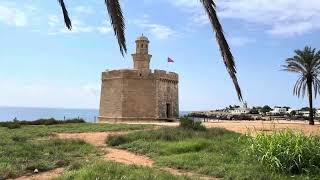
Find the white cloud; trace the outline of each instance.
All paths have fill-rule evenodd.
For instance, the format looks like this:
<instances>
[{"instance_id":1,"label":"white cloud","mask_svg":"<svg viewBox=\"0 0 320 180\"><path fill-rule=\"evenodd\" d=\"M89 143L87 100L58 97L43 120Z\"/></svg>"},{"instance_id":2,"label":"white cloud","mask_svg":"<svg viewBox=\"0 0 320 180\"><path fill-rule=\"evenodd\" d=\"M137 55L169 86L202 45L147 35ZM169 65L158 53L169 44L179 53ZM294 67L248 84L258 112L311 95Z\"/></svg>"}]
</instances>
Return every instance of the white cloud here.
<instances>
[{"instance_id":1,"label":"white cloud","mask_svg":"<svg viewBox=\"0 0 320 180\"><path fill-rule=\"evenodd\" d=\"M94 23L90 21L87 21L88 18L82 18L83 13L87 15L95 13L94 12L91 6L78 6L71 9L75 13L75 17L71 17L72 19L72 31L67 30L64 25L63 16L59 9L59 14L49 14L45 11L40 10L32 3L18 4L14 2L10 1L0 1L0 23L4 23L8 25L20 27L24 27L26 26L34 28L36 27L36 29L30 29L31 32L47 32L48 35L56 35L68 33L68 34L77 33L94 33L107 34L112 30L109 24L106 24L106 22L98 23ZM86 20L86 21L77 20L81 18ZM42 27L42 29L38 28Z\"/></svg>"},{"instance_id":2,"label":"white cloud","mask_svg":"<svg viewBox=\"0 0 320 180\"><path fill-rule=\"evenodd\" d=\"M1 22L5 23L9 25L13 25L19 27L27 26L28 24L27 17L25 13L20 9L15 7L11 7L3 5L0 5L0 22Z\"/></svg>"},{"instance_id":3,"label":"white cloud","mask_svg":"<svg viewBox=\"0 0 320 180\"><path fill-rule=\"evenodd\" d=\"M85 33L97 33L106 34L111 32L112 30L110 26L106 25L105 26L105 22L101 23L102 24L97 26L95 25L88 25L83 21L77 20L79 19L74 19L72 22L72 29L71 31L64 27L60 29L56 30L53 29L49 30L48 35L68 34ZM52 18L52 20L55 20L55 18Z\"/></svg>"},{"instance_id":4,"label":"white cloud","mask_svg":"<svg viewBox=\"0 0 320 180\"><path fill-rule=\"evenodd\" d=\"M228 38L228 42L232 45L237 47L241 47L249 44L254 42L254 40L247 37L237 36L233 37Z\"/></svg>"},{"instance_id":5,"label":"white cloud","mask_svg":"<svg viewBox=\"0 0 320 180\"><path fill-rule=\"evenodd\" d=\"M89 6L79 5L81 6L76 6L74 9L75 12L81 14L92 14L94 12L92 8Z\"/></svg>"},{"instance_id":6,"label":"white cloud","mask_svg":"<svg viewBox=\"0 0 320 180\"><path fill-rule=\"evenodd\" d=\"M320 24L317 22L320 18L320 0L279 0L275 1L265 0L217 0L218 14L219 17L227 19L237 19L237 20L258 25L264 28L266 33L273 35L289 36L300 35L312 31L320 29ZM179 7L190 13L192 21L199 24L206 24L209 22L199 0L175 0L177 1L164 0L179 8Z\"/></svg>"},{"instance_id":7,"label":"white cloud","mask_svg":"<svg viewBox=\"0 0 320 180\"><path fill-rule=\"evenodd\" d=\"M132 22L136 25L141 27L145 29L154 36L159 39L163 40L173 36L177 36L178 34L178 32L177 32L168 26L160 24L152 23L149 22L148 18L149 17L145 15L143 19L141 20L135 20Z\"/></svg>"},{"instance_id":8,"label":"white cloud","mask_svg":"<svg viewBox=\"0 0 320 180\"><path fill-rule=\"evenodd\" d=\"M147 28L153 35L159 39L167 39L171 36L176 34L176 32L170 28L164 25L156 24L141 24L141 26Z\"/></svg>"},{"instance_id":9,"label":"white cloud","mask_svg":"<svg viewBox=\"0 0 320 180\"><path fill-rule=\"evenodd\" d=\"M59 16L53 15L49 15L48 18L48 25L51 27L56 27L54 26L58 25L62 23L58 17Z\"/></svg>"},{"instance_id":10,"label":"white cloud","mask_svg":"<svg viewBox=\"0 0 320 180\"><path fill-rule=\"evenodd\" d=\"M229 18L242 20L251 23L255 23L266 27L266 32L275 35L283 35L287 36L298 35L303 34L315 30L320 29L320 24L319 26L318 20L320 17L320 0L306 0L302 1L298 0L284 0L272 1L272 3L268 0L239 0L237 1L221 1L220 6L220 16L225 18Z\"/></svg>"},{"instance_id":11,"label":"white cloud","mask_svg":"<svg viewBox=\"0 0 320 180\"><path fill-rule=\"evenodd\" d=\"M169 0L164 0L166 1L170 3L171 3L176 6L189 8L193 8L201 6L200 0L173 0L175 1Z\"/></svg>"},{"instance_id":12,"label":"white cloud","mask_svg":"<svg viewBox=\"0 0 320 180\"><path fill-rule=\"evenodd\" d=\"M110 32L113 30L109 27L101 26L96 28L100 33L105 34Z\"/></svg>"}]
</instances>

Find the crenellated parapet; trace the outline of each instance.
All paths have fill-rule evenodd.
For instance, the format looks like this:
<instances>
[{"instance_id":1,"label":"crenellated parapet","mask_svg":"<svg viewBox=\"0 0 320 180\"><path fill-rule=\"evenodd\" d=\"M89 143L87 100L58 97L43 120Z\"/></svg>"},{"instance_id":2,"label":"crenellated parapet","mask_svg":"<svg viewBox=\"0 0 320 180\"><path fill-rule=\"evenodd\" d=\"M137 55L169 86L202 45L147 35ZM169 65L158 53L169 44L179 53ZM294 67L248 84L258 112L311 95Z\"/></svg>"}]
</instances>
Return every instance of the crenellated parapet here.
<instances>
[{"instance_id":1,"label":"crenellated parapet","mask_svg":"<svg viewBox=\"0 0 320 180\"><path fill-rule=\"evenodd\" d=\"M177 73L165 71L163 70L154 70L152 73L151 69L149 72L143 72L139 70L131 69L124 69L120 70L116 70L106 71L102 73L102 80L119 79L152 79L156 80L165 81L176 83L178 83L179 77Z\"/></svg>"},{"instance_id":2,"label":"crenellated parapet","mask_svg":"<svg viewBox=\"0 0 320 180\"><path fill-rule=\"evenodd\" d=\"M120 79L118 78L127 79L152 79L154 78L154 74L151 73L151 70L148 72L132 69L121 69L123 70L118 70L106 71L102 73L102 80L115 79Z\"/></svg>"},{"instance_id":3,"label":"crenellated parapet","mask_svg":"<svg viewBox=\"0 0 320 180\"><path fill-rule=\"evenodd\" d=\"M174 83L178 83L179 77L177 73L165 71L163 70L154 70L154 74L156 79L162 81L166 81Z\"/></svg>"}]
</instances>

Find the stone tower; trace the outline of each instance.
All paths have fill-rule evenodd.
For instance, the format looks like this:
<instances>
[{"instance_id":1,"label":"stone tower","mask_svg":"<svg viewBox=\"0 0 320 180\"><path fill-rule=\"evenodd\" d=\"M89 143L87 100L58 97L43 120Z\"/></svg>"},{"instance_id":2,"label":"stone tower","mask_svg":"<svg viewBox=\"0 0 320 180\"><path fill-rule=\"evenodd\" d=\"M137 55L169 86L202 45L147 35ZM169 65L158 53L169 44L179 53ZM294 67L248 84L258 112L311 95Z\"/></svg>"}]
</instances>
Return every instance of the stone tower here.
<instances>
[{"instance_id":1,"label":"stone tower","mask_svg":"<svg viewBox=\"0 0 320 180\"><path fill-rule=\"evenodd\" d=\"M178 86L179 79L177 74L173 72L168 72L161 70L150 70L150 61L152 56L149 53L149 42L148 38L142 35L135 40L136 46L136 50L135 54L132 54L134 64L132 69L127 69L107 71L102 73L102 80L99 115L99 122L114 122L151 121L174 121L179 117Z\"/></svg>"},{"instance_id":2,"label":"stone tower","mask_svg":"<svg viewBox=\"0 0 320 180\"><path fill-rule=\"evenodd\" d=\"M136 42L136 53L132 55L134 63L134 69L145 72L148 72L150 69L150 62L152 55L149 55L148 52L149 46L149 42L148 38L142 35L142 36L138 38L135 42Z\"/></svg>"}]
</instances>

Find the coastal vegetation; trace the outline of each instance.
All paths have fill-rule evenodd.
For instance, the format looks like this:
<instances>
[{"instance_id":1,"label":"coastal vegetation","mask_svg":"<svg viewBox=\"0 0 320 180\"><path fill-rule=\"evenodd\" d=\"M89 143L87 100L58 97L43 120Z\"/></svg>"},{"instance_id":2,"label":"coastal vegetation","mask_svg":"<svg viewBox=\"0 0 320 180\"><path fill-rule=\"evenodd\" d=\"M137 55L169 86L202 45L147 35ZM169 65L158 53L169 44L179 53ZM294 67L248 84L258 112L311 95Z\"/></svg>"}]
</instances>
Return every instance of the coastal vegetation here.
<instances>
[{"instance_id":1,"label":"coastal vegetation","mask_svg":"<svg viewBox=\"0 0 320 180\"><path fill-rule=\"evenodd\" d=\"M75 179L79 180L100 179L121 180L125 179L130 180L170 180L187 180L191 178L180 176L175 176L169 173L154 169L154 168L134 166L126 165L109 161L98 160L87 164L78 169L68 172L55 180L66 180Z\"/></svg>"},{"instance_id":2,"label":"coastal vegetation","mask_svg":"<svg viewBox=\"0 0 320 180\"><path fill-rule=\"evenodd\" d=\"M139 124L135 125L121 124L102 124L86 123L84 120L80 119L72 119L63 121L61 120L56 120L52 118L50 119L41 119L33 121L19 121L17 120L5 122L0 122L0 127L5 127L9 129L23 128L22 131L25 130L32 130L36 128L40 128L39 129L38 133L48 133L46 134L50 135L53 133L60 133L67 132L71 133L92 132L114 131L129 130L137 130L146 128L150 128L153 126L151 125L147 125Z\"/></svg>"},{"instance_id":3,"label":"coastal vegetation","mask_svg":"<svg viewBox=\"0 0 320 180\"><path fill-rule=\"evenodd\" d=\"M294 132L291 130L285 130L283 131L275 132L270 134L264 133L260 133L255 137L249 139L250 141L249 153L256 157L259 161L269 168L278 172L284 172L294 174L311 173L315 174L319 172L320 168L320 136L315 136L305 135L300 132Z\"/></svg>"},{"instance_id":4,"label":"coastal vegetation","mask_svg":"<svg viewBox=\"0 0 320 180\"><path fill-rule=\"evenodd\" d=\"M320 178L316 171L319 166L319 160L318 156L313 156L315 152L319 152L319 141L318 137L311 137L311 139L305 142L300 141L310 137L292 134L285 132L271 136L273 139L268 136L267 140L263 141L264 134L260 134L255 138L218 128L213 128L202 130L195 130L188 128L176 127L178 128L167 128L137 132L125 135L109 137L106 143L112 146L148 156L155 160L156 164L159 168L168 167L185 170L218 178L231 179L267 179L297 179L316 179ZM300 158L297 165L302 171L288 170L285 168L279 170L271 168L262 160L269 149L259 151L260 140L264 142L266 147L274 147L283 146L282 150L286 150L294 148L288 152L297 152L296 154L292 153L288 155L286 153L276 154L283 157L269 157L273 159L280 158L283 167L294 167L296 158ZM286 135L293 138L288 145L284 143L286 139L280 135ZM293 147L295 141L298 147ZM287 162L282 162L285 158Z\"/></svg>"},{"instance_id":5,"label":"coastal vegetation","mask_svg":"<svg viewBox=\"0 0 320 180\"><path fill-rule=\"evenodd\" d=\"M294 95L300 96L304 97L307 92L309 103L309 124L314 125L313 99L313 93L316 97L320 90L320 81L318 77L320 73L320 51L316 51L316 48L306 47L302 50L295 50L296 55L291 58L288 58L283 66L285 71L291 72L299 74L299 77L294 87L293 91Z\"/></svg>"},{"instance_id":6,"label":"coastal vegetation","mask_svg":"<svg viewBox=\"0 0 320 180\"><path fill-rule=\"evenodd\" d=\"M83 141L77 140L62 140L55 138L55 133L95 132L116 131L136 130L153 127L150 125L126 125L116 124L118 125L103 124L77 123L79 124L42 125L23 125L19 128L15 129L11 129L4 127L0 127L0 179L13 178L24 174L28 172L32 172L36 169L40 171L45 171L59 167L71 166L74 164L78 164L83 161L96 159L100 154L99 150Z\"/></svg>"},{"instance_id":7,"label":"coastal vegetation","mask_svg":"<svg viewBox=\"0 0 320 180\"><path fill-rule=\"evenodd\" d=\"M169 179L192 179L193 176L186 177L171 174L163 169L170 168L205 176L228 179L267 179L319 179L319 155L320 137L305 135L289 131L269 132L258 133L254 136L240 134L220 128L206 128L202 124L183 117L179 127L152 128L152 125L102 124L80 123L45 125L23 125L15 130L0 126L0 179L13 178L32 172L36 169L42 172L57 168L63 167L65 173L56 179L62 180L69 179ZM104 141L110 146L130 151L150 157L156 163L151 167L145 167L122 164L104 160L104 152L101 148L88 144L81 140L69 140L57 138L56 133L71 133L121 131L129 130L143 130L110 136Z\"/></svg>"},{"instance_id":8,"label":"coastal vegetation","mask_svg":"<svg viewBox=\"0 0 320 180\"><path fill-rule=\"evenodd\" d=\"M13 121L4 122L0 122L0 126L9 128L10 129L20 128L23 125L50 125L63 124L80 123L85 123L85 120L83 119L73 119L61 120L57 120L53 118L47 119L40 119L33 121L24 121L26 120L20 121L15 118Z\"/></svg>"},{"instance_id":9,"label":"coastal vegetation","mask_svg":"<svg viewBox=\"0 0 320 180\"><path fill-rule=\"evenodd\" d=\"M28 172L33 172L36 168L40 171L45 171L71 164L84 158L90 158L95 156L99 152L94 147L79 140L68 141L55 139L51 139L48 132L47 132L40 127L25 127L17 129L0 128L0 179L13 178L24 174Z\"/></svg>"}]
</instances>

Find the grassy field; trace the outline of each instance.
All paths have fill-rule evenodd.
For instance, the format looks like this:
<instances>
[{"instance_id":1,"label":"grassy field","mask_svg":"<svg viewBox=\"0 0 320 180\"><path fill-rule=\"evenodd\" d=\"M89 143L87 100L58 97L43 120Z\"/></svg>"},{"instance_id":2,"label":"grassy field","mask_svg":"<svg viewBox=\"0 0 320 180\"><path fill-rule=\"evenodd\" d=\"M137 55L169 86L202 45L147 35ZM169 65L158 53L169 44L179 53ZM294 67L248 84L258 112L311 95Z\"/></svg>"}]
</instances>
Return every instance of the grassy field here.
<instances>
[{"instance_id":1,"label":"grassy field","mask_svg":"<svg viewBox=\"0 0 320 180\"><path fill-rule=\"evenodd\" d=\"M195 130L176 127L167 127L159 129L149 130L154 126L148 125L102 124L79 123L81 124L41 125L23 125L15 130L0 126L0 179L17 177L37 169L41 172L63 166L67 170L58 180L71 179L155 179L190 179L190 178L173 175L158 169L168 167L210 176L217 178L233 179L320 179L320 175L313 172L308 173L308 169L303 169L318 162L320 156L309 156L312 161L302 161L298 166L303 171L303 175L296 175L275 170L268 165L273 163L277 165L278 154L272 152L278 152L277 147L270 149L268 141L280 143L282 149L287 149L292 155L293 159L302 155L314 153L318 148L320 142L318 137L313 138L287 133L270 136L266 135L259 138L253 138L220 128L207 129L196 126ZM125 165L103 160L102 151L80 140L61 140L55 138L55 133L73 133L139 130L149 129L144 131L139 131L124 135L111 137L106 141L109 145L150 156L156 163L154 168ZM269 153L268 159L264 160L264 164L258 161L266 152ZM287 164L284 168L291 167L288 158L283 158ZM250 147L256 157L250 154ZM300 151L293 150L289 147L294 147Z\"/></svg>"},{"instance_id":2,"label":"grassy field","mask_svg":"<svg viewBox=\"0 0 320 180\"><path fill-rule=\"evenodd\" d=\"M72 164L77 164L79 161L95 159L100 153L96 148L82 141L74 140L59 140L53 138L54 133L69 132L95 132L108 131L135 130L153 127L149 125L121 125L99 124L86 124L70 124L46 126L42 125L34 126L21 126L21 128L13 129L9 129L4 127L0 127L0 179L16 177L27 172L32 172L35 168L40 171L44 171Z\"/></svg>"},{"instance_id":3,"label":"grassy field","mask_svg":"<svg viewBox=\"0 0 320 180\"><path fill-rule=\"evenodd\" d=\"M133 166L125 165L113 162L107 161L95 161L84 166L76 170L71 171L56 179L59 180L72 180L70 179L85 180L107 179L114 180L125 180L123 179L130 180L187 180L191 178L179 176L175 176L168 173L157 170L153 168Z\"/></svg>"},{"instance_id":4,"label":"grassy field","mask_svg":"<svg viewBox=\"0 0 320 180\"><path fill-rule=\"evenodd\" d=\"M147 155L153 158L159 167L171 167L190 171L219 178L230 179L320 179L320 175L313 174L305 175L296 175L275 172L263 165L256 159L248 155L247 150L249 137L245 136L223 129L215 128L204 131L199 131L187 130L180 128L166 128L134 133L126 135L112 137L106 142L110 145L129 150L138 153Z\"/></svg>"}]
</instances>

